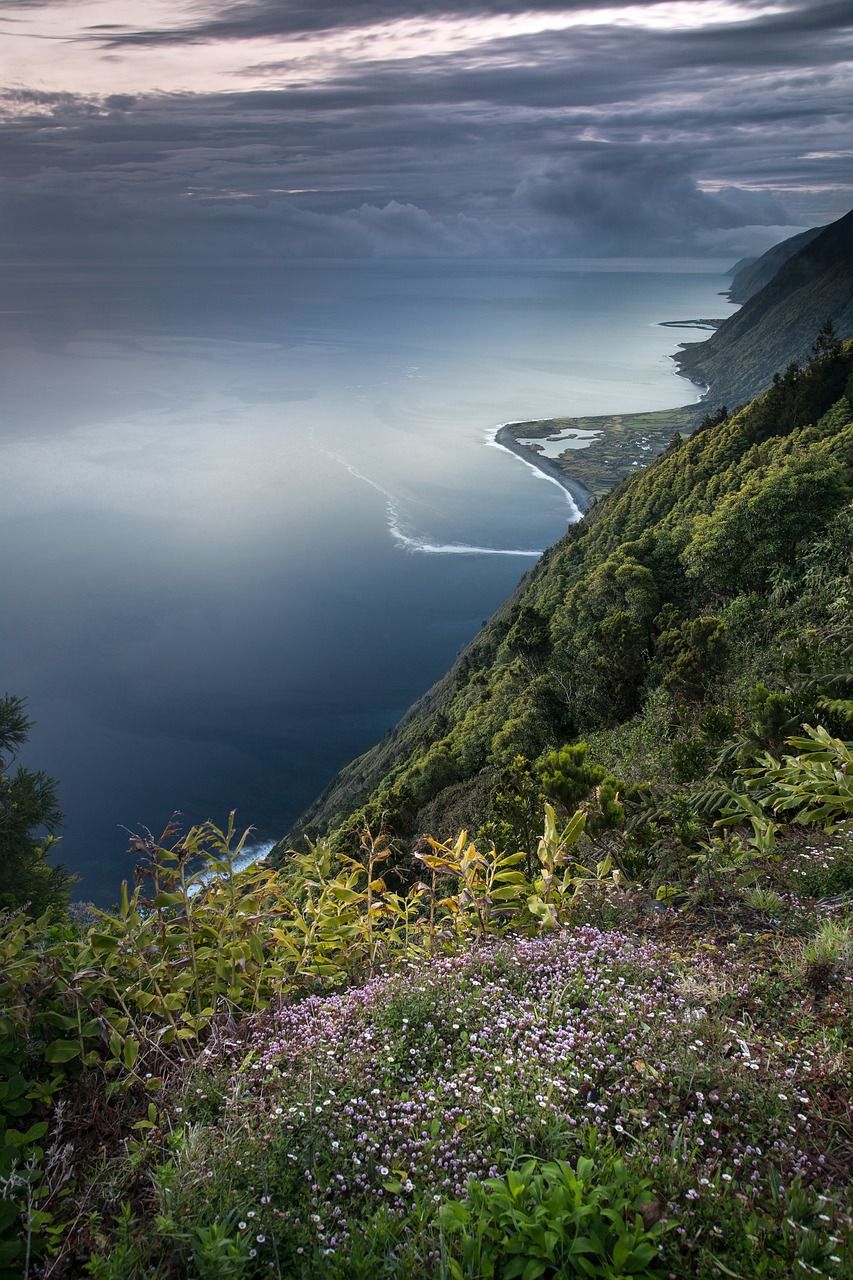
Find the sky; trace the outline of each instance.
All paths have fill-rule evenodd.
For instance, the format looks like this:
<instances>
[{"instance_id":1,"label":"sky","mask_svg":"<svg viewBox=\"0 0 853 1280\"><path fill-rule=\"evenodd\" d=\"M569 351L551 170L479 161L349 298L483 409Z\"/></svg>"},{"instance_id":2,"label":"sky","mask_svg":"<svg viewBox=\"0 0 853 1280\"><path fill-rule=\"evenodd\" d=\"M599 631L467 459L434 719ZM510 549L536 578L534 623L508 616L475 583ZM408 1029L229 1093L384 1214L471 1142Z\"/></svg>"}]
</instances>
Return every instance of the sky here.
<instances>
[{"instance_id":1,"label":"sky","mask_svg":"<svg viewBox=\"0 0 853 1280\"><path fill-rule=\"evenodd\" d=\"M356 0L0 0L0 142L2 258L43 262L344 257L746 256L804 228L834 220L853 206L853 132L851 126L853 8L847 0Z\"/></svg>"}]
</instances>

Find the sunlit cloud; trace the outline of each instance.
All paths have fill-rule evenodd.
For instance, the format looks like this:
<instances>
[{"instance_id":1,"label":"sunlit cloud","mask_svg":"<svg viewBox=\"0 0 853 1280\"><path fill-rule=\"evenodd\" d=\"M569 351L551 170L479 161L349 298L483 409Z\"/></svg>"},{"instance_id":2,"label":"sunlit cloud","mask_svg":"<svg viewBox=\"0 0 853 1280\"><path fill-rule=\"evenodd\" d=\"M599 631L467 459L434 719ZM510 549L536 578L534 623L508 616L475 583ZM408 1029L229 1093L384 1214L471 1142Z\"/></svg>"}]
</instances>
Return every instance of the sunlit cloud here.
<instances>
[{"instance_id":1,"label":"sunlit cloud","mask_svg":"<svg viewBox=\"0 0 853 1280\"><path fill-rule=\"evenodd\" d=\"M849 100L853 13L841 0L533 0L423 0L245 0L241 3L152 0L51 0L43 5L0 0L0 26L6 33L5 92L0 85L0 154L6 175L0 206L8 236L32 253L94 257L209 255L554 254L727 251L842 215L850 202Z\"/></svg>"},{"instance_id":2,"label":"sunlit cloud","mask_svg":"<svg viewBox=\"0 0 853 1280\"><path fill-rule=\"evenodd\" d=\"M195 3L174 4L166 0L147 0L148 43L138 30L139 7L135 0L82 0L74 4L49 4L12 15L0 8L0 27L8 38L6 84L94 95L117 93L215 93L277 83L310 86L333 80L353 67L464 55L531 36L596 28L631 29L674 33L740 24L785 11L779 4L752 5L731 0L662 0L658 3L540 12L535 9L514 14L406 18L288 35L235 36L229 31L217 39L214 28L195 34L199 11ZM183 40L193 43L189 57Z\"/></svg>"}]
</instances>

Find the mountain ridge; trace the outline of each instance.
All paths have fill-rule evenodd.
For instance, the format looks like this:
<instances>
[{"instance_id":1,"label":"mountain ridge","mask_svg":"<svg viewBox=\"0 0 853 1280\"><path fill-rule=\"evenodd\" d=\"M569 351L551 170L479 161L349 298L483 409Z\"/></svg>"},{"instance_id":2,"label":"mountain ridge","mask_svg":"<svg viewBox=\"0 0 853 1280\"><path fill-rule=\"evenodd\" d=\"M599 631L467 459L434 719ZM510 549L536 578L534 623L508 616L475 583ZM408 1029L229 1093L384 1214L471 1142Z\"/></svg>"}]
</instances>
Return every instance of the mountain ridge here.
<instances>
[{"instance_id":1,"label":"mountain ridge","mask_svg":"<svg viewBox=\"0 0 853 1280\"><path fill-rule=\"evenodd\" d=\"M831 321L840 340L853 338L853 210L819 232L783 262L765 285L750 295L739 311L727 318L709 338L700 343L683 344L675 359L681 373L700 385L709 386L701 402L709 408L742 404L760 394L791 361L802 361L825 321Z\"/></svg>"},{"instance_id":2,"label":"mountain ridge","mask_svg":"<svg viewBox=\"0 0 853 1280\"><path fill-rule=\"evenodd\" d=\"M778 270L787 260L817 237L827 227L818 226L797 234L773 246L758 258L742 260L732 268L732 280L727 295L731 301L743 303L769 283Z\"/></svg>"}]
</instances>

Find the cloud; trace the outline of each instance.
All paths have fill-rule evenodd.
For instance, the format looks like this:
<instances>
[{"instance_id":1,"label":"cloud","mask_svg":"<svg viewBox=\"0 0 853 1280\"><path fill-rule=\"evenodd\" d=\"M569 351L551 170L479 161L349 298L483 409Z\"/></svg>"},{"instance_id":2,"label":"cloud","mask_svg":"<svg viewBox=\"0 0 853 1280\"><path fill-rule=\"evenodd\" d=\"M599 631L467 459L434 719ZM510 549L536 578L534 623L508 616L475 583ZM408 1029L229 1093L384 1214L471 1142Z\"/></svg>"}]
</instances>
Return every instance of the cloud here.
<instances>
[{"instance_id":1,"label":"cloud","mask_svg":"<svg viewBox=\"0 0 853 1280\"><path fill-rule=\"evenodd\" d=\"M512 18L523 12L562 16L568 13L609 13L620 6L612 0L536 0L531 4L519 5L516 0L421 0L414 15L411 0L273 0L261 0L257 3L209 4L206 11L194 7L192 20L163 27L136 28L117 26L90 29L92 38L101 38L112 48L138 44L158 45L219 40L252 40L260 38L301 36L319 32L374 28L415 19L422 23L432 19L465 19ZM764 7L760 0L746 0L746 6Z\"/></svg>"},{"instance_id":2,"label":"cloud","mask_svg":"<svg viewBox=\"0 0 853 1280\"><path fill-rule=\"evenodd\" d=\"M515 0L437 0L417 7L419 18L508 18L503 26L482 28L483 38L403 57L354 43L348 55L299 79L272 58L264 66L246 63L243 41L261 37L266 23L293 35L338 30L345 45L354 32L413 14L404 0L320 0L311 2L176 7L155 31L167 42L203 42L175 59L202 72L215 45L214 68L228 66L228 90L168 93L122 85L124 40L150 79L166 52L134 52L136 37L120 28L87 33L77 53L84 59L106 38L116 50L96 65L110 69L111 91L60 91L32 81L7 90L0 153L6 179L1 200L6 235L22 254L93 257L253 254L368 256L721 252L839 216L853 203L849 171L848 65L852 32L848 4L783 0L698 5L634 3L635 26L618 25L615 4L541 3L532 8ZM591 23L572 29L515 28L509 18L582 11ZM691 28L686 20L700 10L721 19ZM678 10L686 21L666 28L660 16ZM38 13L38 6L17 4L8 12Z\"/></svg>"},{"instance_id":3,"label":"cloud","mask_svg":"<svg viewBox=\"0 0 853 1280\"><path fill-rule=\"evenodd\" d=\"M671 252L702 247L708 248L717 232L757 225L788 225L791 220L780 201L771 194L730 186L711 193L700 188L692 171L694 163L682 150L647 146L598 146L523 178L516 191L516 199L550 217L569 252L584 246L602 254L617 253L633 240L637 252Z\"/></svg>"}]
</instances>

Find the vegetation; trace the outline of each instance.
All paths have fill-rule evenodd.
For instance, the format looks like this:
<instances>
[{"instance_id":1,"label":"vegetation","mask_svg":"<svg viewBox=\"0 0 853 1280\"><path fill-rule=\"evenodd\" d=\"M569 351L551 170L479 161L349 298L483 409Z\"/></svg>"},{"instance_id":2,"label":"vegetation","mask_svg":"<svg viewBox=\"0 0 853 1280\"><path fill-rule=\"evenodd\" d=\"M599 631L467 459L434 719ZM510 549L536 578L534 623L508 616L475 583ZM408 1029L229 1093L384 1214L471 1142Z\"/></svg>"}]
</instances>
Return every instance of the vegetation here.
<instances>
[{"instance_id":1,"label":"vegetation","mask_svg":"<svg viewBox=\"0 0 853 1280\"><path fill-rule=\"evenodd\" d=\"M623 798L632 820L657 798L671 809L676 792L689 808L701 803L709 772L724 786L733 768L780 746L786 734L820 720L835 737L845 736L853 693L850 547L853 540L853 343L841 348L826 331L805 367L791 366L766 394L731 416L714 419L614 490L540 560L505 607L484 627L450 673L385 741L347 768L289 837L291 845L303 831L329 832L335 849L345 850L363 823L382 825L410 850L425 829L444 837L463 827L492 834L508 823L507 839L523 847L530 830L510 812L539 811L547 794L541 787L524 801L517 777L566 743L585 741L595 762L627 784L642 784L643 795L627 790Z\"/></svg>"},{"instance_id":2,"label":"vegetation","mask_svg":"<svg viewBox=\"0 0 853 1280\"><path fill-rule=\"evenodd\" d=\"M25 906L32 916L40 916L48 907L63 908L67 903L71 879L62 866L49 861L56 833L63 823L57 797L57 783L43 772L34 772L21 766L10 772L18 753L27 740L31 724L24 712L24 701L17 697L6 695L0 699L0 910Z\"/></svg>"},{"instance_id":3,"label":"vegetation","mask_svg":"<svg viewBox=\"0 0 853 1280\"><path fill-rule=\"evenodd\" d=\"M691 404L679 408L641 413L560 418L510 424L507 429L521 443L576 432L597 432L584 447L568 449L555 461L568 479L579 482L595 499L601 498L618 482L627 478L665 450L677 435L689 435L707 415L702 405Z\"/></svg>"},{"instance_id":4,"label":"vegetation","mask_svg":"<svg viewBox=\"0 0 853 1280\"><path fill-rule=\"evenodd\" d=\"M6 1081L0 1091L0 1276L281 1277L719 1276L843 1275L853 1262L850 1018L853 1013L853 832L841 782L839 815L826 836L777 821L799 784L800 757L783 755L761 774L752 766L733 798L755 805L755 834L774 833L762 854L743 826L706 828L704 850L658 900L614 863L587 834L584 807L562 824L549 806L529 877L526 855L467 840L427 841L419 855L424 877L401 894L383 876L392 849L366 831L359 858L336 861L327 842L295 855L287 871L233 869L241 842L208 824L162 845L145 838L137 890L86 931L18 913L0 923L0 1052Z\"/></svg>"},{"instance_id":5,"label":"vegetation","mask_svg":"<svg viewBox=\"0 0 853 1280\"><path fill-rule=\"evenodd\" d=\"M540 1277L839 1277L853 1273L852 1021L853 1015L853 678L850 660L853 422L849 393L853 354L824 333L806 369L791 368L761 400L673 445L655 465L618 488L545 559L427 701L325 798L337 821L272 864L234 870L244 845L230 823L135 837L136 877L115 911L63 916L61 894L45 902L16 880L14 909L0 916L0 1279L239 1280L269 1275L305 1280L536 1280ZM2 779L21 865L46 875L37 826L59 822L51 782L22 772ZM19 748L28 729L19 700L6 699L4 754ZM367 782L356 806L340 799L357 774Z\"/></svg>"}]
</instances>

